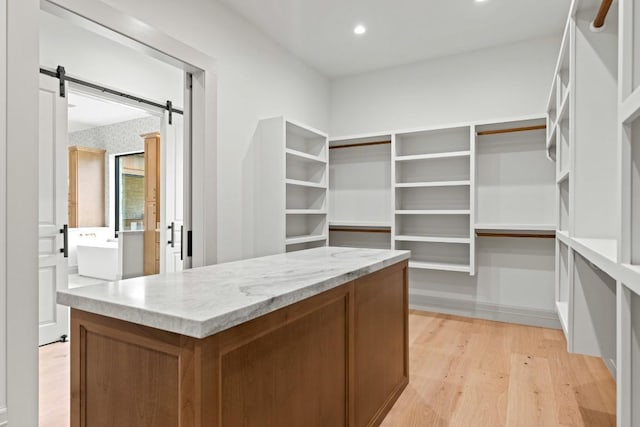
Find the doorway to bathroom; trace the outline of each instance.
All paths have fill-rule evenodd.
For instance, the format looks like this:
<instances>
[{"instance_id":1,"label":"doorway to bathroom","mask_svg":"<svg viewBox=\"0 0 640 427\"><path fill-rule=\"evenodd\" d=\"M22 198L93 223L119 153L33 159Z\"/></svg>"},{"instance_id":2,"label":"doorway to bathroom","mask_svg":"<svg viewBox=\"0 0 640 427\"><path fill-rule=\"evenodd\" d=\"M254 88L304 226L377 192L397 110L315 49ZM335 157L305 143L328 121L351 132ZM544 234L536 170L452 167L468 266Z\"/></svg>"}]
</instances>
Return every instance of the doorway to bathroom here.
<instances>
[{"instance_id":1,"label":"doorway to bathroom","mask_svg":"<svg viewBox=\"0 0 640 427\"><path fill-rule=\"evenodd\" d=\"M55 294L58 290L183 269L185 254L182 247L184 228L185 188L191 182L183 177L190 169L185 164L184 126L184 99L191 93L184 85L189 76L184 70L156 59L52 13L41 11L40 22L40 140L40 239L42 251L40 258L40 345L55 342L68 334L68 309L56 305Z\"/></svg>"}]
</instances>

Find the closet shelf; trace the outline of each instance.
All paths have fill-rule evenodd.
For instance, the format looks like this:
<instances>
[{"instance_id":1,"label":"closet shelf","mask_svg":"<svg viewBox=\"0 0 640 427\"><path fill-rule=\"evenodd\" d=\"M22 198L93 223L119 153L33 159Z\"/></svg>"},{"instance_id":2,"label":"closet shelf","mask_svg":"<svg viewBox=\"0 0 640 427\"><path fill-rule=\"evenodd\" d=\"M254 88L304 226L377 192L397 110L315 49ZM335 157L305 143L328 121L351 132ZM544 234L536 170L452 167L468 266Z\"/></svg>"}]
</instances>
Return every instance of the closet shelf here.
<instances>
[{"instance_id":1,"label":"closet shelf","mask_svg":"<svg viewBox=\"0 0 640 427\"><path fill-rule=\"evenodd\" d=\"M466 244L470 244L470 238L456 237L445 237L429 236L407 235L398 235L394 237L396 241L416 242L435 243L443 243Z\"/></svg>"},{"instance_id":2,"label":"closet shelf","mask_svg":"<svg viewBox=\"0 0 640 427\"><path fill-rule=\"evenodd\" d=\"M567 90L561 103L556 120L556 127L559 127L560 125L566 117L565 117L568 113L569 109L569 105L570 89L567 89Z\"/></svg>"},{"instance_id":3,"label":"closet shelf","mask_svg":"<svg viewBox=\"0 0 640 427\"><path fill-rule=\"evenodd\" d=\"M311 188L326 189L326 185L309 181L305 181L292 179L286 179L285 181L287 185L292 185Z\"/></svg>"},{"instance_id":4,"label":"closet shelf","mask_svg":"<svg viewBox=\"0 0 640 427\"><path fill-rule=\"evenodd\" d=\"M360 221L336 220L329 220L329 227L339 227L362 228L391 228L391 222Z\"/></svg>"},{"instance_id":5,"label":"closet shelf","mask_svg":"<svg viewBox=\"0 0 640 427\"><path fill-rule=\"evenodd\" d=\"M463 186L470 186L471 182L468 180L461 181L444 181L422 182L400 183L395 184L397 188L415 188L438 187Z\"/></svg>"},{"instance_id":6,"label":"closet shelf","mask_svg":"<svg viewBox=\"0 0 640 427\"><path fill-rule=\"evenodd\" d=\"M626 123L632 121L633 118L637 116L640 109L640 87L638 87L621 103L620 108L620 118L622 122Z\"/></svg>"},{"instance_id":7,"label":"closet shelf","mask_svg":"<svg viewBox=\"0 0 640 427\"><path fill-rule=\"evenodd\" d=\"M559 319L565 335L567 337L569 336L568 331L568 327L569 311L568 302L556 301L556 307Z\"/></svg>"},{"instance_id":8,"label":"closet shelf","mask_svg":"<svg viewBox=\"0 0 640 427\"><path fill-rule=\"evenodd\" d=\"M286 214L289 215L326 215L327 213L325 210L321 209L286 209Z\"/></svg>"},{"instance_id":9,"label":"closet shelf","mask_svg":"<svg viewBox=\"0 0 640 427\"><path fill-rule=\"evenodd\" d=\"M396 162L405 161L428 160L433 159L452 158L459 157L468 157L471 155L471 151L458 151L454 152L449 152L426 154L396 156L395 158Z\"/></svg>"},{"instance_id":10,"label":"closet shelf","mask_svg":"<svg viewBox=\"0 0 640 427\"><path fill-rule=\"evenodd\" d=\"M585 258L597 266L611 276L615 277L617 268L617 241L614 239L592 238L574 238L570 239L572 248L581 254Z\"/></svg>"},{"instance_id":11,"label":"closet shelf","mask_svg":"<svg viewBox=\"0 0 640 427\"><path fill-rule=\"evenodd\" d=\"M491 232L500 231L498 232L507 231L512 232L533 233L537 232L541 234L554 234L556 228L555 224L519 224L507 223L503 224L495 223L483 223L481 224L475 224L474 228L478 232Z\"/></svg>"},{"instance_id":12,"label":"closet shelf","mask_svg":"<svg viewBox=\"0 0 640 427\"><path fill-rule=\"evenodd\" d=\"M427 262L413 261L409 260L409 268L417 269L434 270L448 271L457 272L470 272L470 266L463 264L449 263Z\"/></svg>"},{"instance_id":13,"label":"closet shelf","mask_svg":"<svg viewBox=\"0 0 640 427\"><path fill-rule=\"evenodd\" d=\"M396 210L395 213L397 215L469 215L471 210Z\"/></svg>"},{"instance_id":14,"label":"closet shelf","mask_svg":"<svg viewBox=\"0 0 640 427\"><path fill-rule=\"evenodd\" d=\"M569 246L571 245L571 240L567 231L556 230L556 236L558 240L559 240L566 245Z\"/></svg>"},{"instance_id":15,"label":"closet shelf","mask_svg":"<svg viewBox=\"0 0 640 427\"><path fill-rule=\"evenodd\" d=\"M560 172L558 177L557 179L557 183L559 184L563 182L568 179L569 179L570 172L567 168L567 170L563 171Z\"/></svg>"},{"instance_id":16,"label":"closet shelf","mask_svg":"<svg viewBox=\"0 0 640 427\"><path fill-rule=\"evenodd\" d=\"M287 245L292 245L320 241L327 240L326 236L322 235L307 235L303 236L298 236L286 238L285 243Z\"/></svg>"},{"instance_id":17,"label":"closet shelf","mask_svg":"<svg viewBox=\"0 0 640 427\"><path fill-rule=\"evenodd\" d=\"M328 162L318 156L313 155L300 151L289 148L286 148L285 151L286 154L297 158L305 161L309 161L321 163L325 164Z\"/></svg>"},{"instance_id":18,"label":"closet shelf","mask_svg":"<svg viewBox=\"0 0 640 427\"><path fill-rule=\"evenodd\" d=\"M624 285L635 293L640 295L640 265L622 264L620 269L620 281L624 283Z\"/></svg>"}]
</instances>

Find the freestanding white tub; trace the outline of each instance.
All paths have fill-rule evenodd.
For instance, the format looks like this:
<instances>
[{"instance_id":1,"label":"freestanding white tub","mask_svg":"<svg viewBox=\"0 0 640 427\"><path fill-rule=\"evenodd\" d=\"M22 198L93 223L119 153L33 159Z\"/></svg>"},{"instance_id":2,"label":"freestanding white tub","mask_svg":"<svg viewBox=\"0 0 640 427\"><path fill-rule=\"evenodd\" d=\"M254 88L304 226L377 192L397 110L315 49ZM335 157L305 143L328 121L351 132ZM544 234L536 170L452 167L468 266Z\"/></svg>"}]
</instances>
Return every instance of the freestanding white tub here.
<instances>
[{"instance_id":1,"label":"freestanding white tub","mask_svg":"<svg viewBox=\"0 0 640 427\"><path fill-rule=\"evenodd\" d=\"M78 244L77 248L78 266L78 273L82 276L91 277L106 280L117 280L119 268L118 263L118 241L93 241L91 242L85 242Z\"/></svg>"}]
</instances>

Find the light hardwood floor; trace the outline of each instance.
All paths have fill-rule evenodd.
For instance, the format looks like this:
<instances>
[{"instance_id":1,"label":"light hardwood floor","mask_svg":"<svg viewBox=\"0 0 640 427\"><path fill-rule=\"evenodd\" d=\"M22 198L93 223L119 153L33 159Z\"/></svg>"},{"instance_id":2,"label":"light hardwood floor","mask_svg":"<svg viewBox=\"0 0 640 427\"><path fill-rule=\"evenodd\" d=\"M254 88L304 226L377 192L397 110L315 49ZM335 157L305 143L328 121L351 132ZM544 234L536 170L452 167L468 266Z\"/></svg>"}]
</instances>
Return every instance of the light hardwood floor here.
<instances>
[{"instance_id":1,"label":"light hardwood floor","mask_svg":"<svg viewBox=\"0 0 640 427\"><path fill-rule=\"evenodd\" d=\"M562 331L413 311L410 316L410 354L411 372L410 383L383 423L384 427L407 426L423 427L434 426L518 426L615 426L615 382L600 359L568 354ZM40 427L69 427L69 347L68 343L51 345L40 348Z\"/></svg>"}]
</instances>

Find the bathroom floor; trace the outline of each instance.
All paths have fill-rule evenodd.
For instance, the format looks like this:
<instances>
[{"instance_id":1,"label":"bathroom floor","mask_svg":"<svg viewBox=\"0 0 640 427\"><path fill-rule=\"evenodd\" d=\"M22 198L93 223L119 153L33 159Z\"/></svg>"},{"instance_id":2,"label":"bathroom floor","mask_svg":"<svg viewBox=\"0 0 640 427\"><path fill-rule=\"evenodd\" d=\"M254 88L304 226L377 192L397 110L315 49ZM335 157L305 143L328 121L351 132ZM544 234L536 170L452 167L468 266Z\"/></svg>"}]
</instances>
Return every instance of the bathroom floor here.
<instances>
[{"instance_id":1,"label":"bathroom floor","mask_svg":"<svg viewBox=\"0 0 640 427\"><path fill-rule=\"evenodd\" d=\"M105 282L104 280L85 276L82 276L78 274L70 274L68 277L68 284L70 289L75 288L103 283Z\"/></svg>"}]
</instances>

